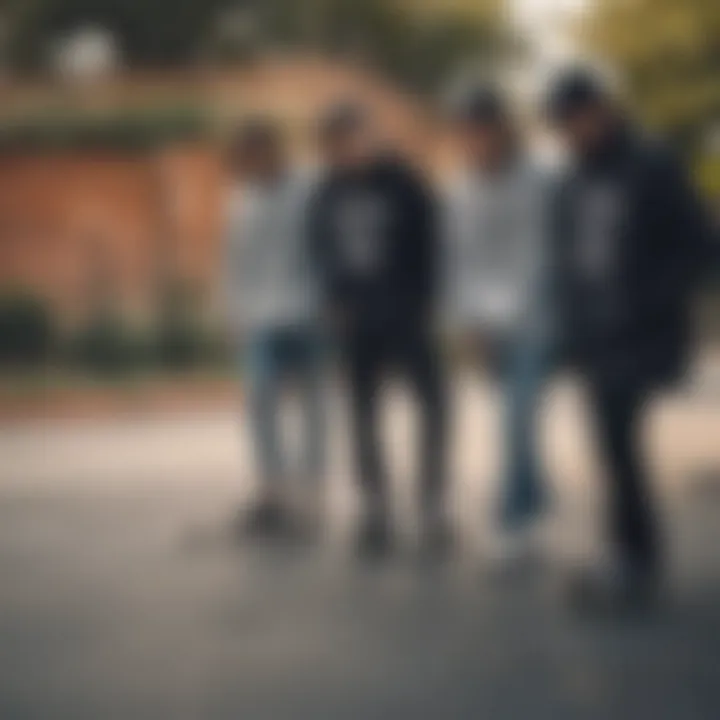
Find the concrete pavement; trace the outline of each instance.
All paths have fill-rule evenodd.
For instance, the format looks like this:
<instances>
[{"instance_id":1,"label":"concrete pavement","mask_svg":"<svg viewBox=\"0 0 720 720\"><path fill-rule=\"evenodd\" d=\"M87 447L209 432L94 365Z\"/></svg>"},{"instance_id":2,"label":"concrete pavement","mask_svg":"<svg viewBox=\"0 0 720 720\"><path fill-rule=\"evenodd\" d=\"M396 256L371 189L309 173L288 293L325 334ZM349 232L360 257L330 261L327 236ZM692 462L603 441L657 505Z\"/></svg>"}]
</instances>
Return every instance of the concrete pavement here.
<instances>
[{"instance_id":1,"label":"concrete pavement","mask_svg":"<svg viewBox=\"0 0 720 720\"><path fill-rule=\"evenodd\" d=\"M412 424L406 401L398 394L387 412L388 445L396 478L395 495L404 541L399 557L374 571L354 564L346 548L355 499L347 468L347 441L339 400L334 408L329 500L331 536L321 548L270 549L235 545L224 536L228 519L250 487L241 429L233 412L149 420L5 427L0 436L0 714L1 720L158 720L359 720L391 718L655 718L702 720L720 717L720 479L720 414L717 406L688 394L660 405L648 430L668 532L673 541L672 586L666 608L653 620L632 624L582 622L564 612L559 583L564 557L593 549L596 539L600 480L577 396L567 387L553 393L544 429L547 463L556 497L549 544L553 562L545 573L498 586L482 573L474 550L487 536L497 457L497 409L489 389L464 381L457 390L453 506L465 543L455 563L431 572L413 562Z\"/></svg>"}]
</instances>

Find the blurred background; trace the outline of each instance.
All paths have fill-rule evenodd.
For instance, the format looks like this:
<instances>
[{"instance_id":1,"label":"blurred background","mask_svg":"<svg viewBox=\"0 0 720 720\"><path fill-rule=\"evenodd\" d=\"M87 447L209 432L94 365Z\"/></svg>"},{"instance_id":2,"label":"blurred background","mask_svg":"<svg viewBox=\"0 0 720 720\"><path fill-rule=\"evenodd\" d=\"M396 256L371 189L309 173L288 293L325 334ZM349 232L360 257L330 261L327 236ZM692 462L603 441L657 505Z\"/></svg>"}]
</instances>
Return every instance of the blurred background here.
<instances>
[{"instance_id":1,"label":"blurred background","mask_svg":"<svg viewBox=\"0 0 720 720\"><path fill-rule=\"evenodd\" d=\"M532 111L550 72L566 59L589 58L612 73L646 122L670 136L686 157L711 204L720 203L720 92L717 61L720 15L713 0L638 0L630 4L613 0L486 0L478 1L328 0L249 2L177 0L8 0L0 6L0 302L2 395L15 413L18 389L26 396L40 382L43 392L83 378L157 374L172 370L221 369L227 355L218 310L222 146L229 130L246 115L269 114L286 127L299 158L310 154L313 116L330 100L355 94L374 106L397 144L439 173L443 165L442 128L437 114L438 101L456 79L488 67L505 78L526 110L532 133L542 136Z\"/></svg>"},{"instance_id":2,"label":"blurred background","mask_svg":"<svg viewBox=\"0 0 720 720\"><path fill-rule=\"evenodd\" d=\"M578 629L544 593L481 589L473 572L449 579L397 571L368 577L306 561L229 552L216 537L249 483L239 429L241 385L223 322L221 295L223 154L228 134L244 117L267 114L282 122L299 161L312 164L312 124L319 109L337 97L358 96L375 109L396 145L440 179L448 166L438 102L457 79L490 69L511 86L538 146L548 145L535 105L554 69L570 60L589 60L611 76L641 119L672 140L720 222L720 4L712 0L0 0L0 718L135 719L467 717L711 718L719 715L720 500L720 266L696 309L702 344L689 385L664 404L650 432L677 558L681 601L659 624L644 628ZM598 513L591 454L573 394L561 386L544 431L563 519L558 542L564 552L584 547ZM458 513L473 534L488 496L498 438L491 390L474 382L459 393L456 464ZM330 491L340 529L352 503L344 439L337 438ZM401 398L391 409L389 444L404 478L410 424ZM409 504L408 482L398 492Z\"/></svg>"}]
</instances>

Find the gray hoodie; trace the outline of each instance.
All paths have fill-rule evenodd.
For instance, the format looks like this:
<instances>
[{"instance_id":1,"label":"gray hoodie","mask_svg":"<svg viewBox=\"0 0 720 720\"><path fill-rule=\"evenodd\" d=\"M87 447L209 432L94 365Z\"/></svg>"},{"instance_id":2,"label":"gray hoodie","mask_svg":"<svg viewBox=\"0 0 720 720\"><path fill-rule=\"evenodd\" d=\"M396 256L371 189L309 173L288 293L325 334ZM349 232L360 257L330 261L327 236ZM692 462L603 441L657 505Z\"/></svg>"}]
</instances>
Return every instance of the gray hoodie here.
<instances>
[{"instance_id":1,"label":"gray hoodie","mask_svg":"<svg viewBox=\"0 0 720 720\"><path fill-rule=\"evenodd\" d=\"M546 173L529 160L520 160L493 177L465 172L458 175L448 188L445 206L446 258L445 287L445 321L453 329L471 329L480 327L503 332L513 332L546 324L549 320L540 302L542 280L548 260L546 234L550 182Z\"/></svg>"},{"instance_id":2,"label":"gray hoodie","mask_svg":"<svg viewBox=\"0 0 720 720\"><path fill-rule=\"evenodd\" d=\"M311 271L308 245L305 235L307 206L313 185L312 177L307 173L289 173L271 185L238 184L228 191L225 210L226 221L224 282L227 313L233 333L242 333L306 323L315 319L318 306L316 286Z\"/></svg>"}]
</instances>

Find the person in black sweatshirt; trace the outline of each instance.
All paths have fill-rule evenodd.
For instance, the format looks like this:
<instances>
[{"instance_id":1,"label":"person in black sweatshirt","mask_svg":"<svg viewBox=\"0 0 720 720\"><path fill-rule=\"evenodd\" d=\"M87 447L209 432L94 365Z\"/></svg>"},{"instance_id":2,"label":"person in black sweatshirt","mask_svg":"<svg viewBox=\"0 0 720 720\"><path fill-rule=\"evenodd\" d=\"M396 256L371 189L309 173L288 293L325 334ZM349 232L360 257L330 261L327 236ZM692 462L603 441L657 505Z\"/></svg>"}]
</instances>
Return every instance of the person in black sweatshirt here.
<instances>
[{"instance_id":1,"label":"person in black sweatshirt","mask_svg":"<svg viewBox=\"0 0 720 720\"><path fill-rule=\"evenodd\" d=\"M662 571L662 552L646 463L642 453L641 430L652 398L659 389L682 378L691 346L689 314L709 231L705 215L681 167L664 145L641 134L630 122L601 82L590 72L573 68L558 78L548 98L549 115L568 147L571 163L557 193L554 210L554 254L558 307L568 358L586 384L599 452L609 484L610 534L613 544L607 563L581 576L577 598L622 609L654 599Z\"/></svg>"},{"instance_id":2,"label":"person in black sweatshirt","mask_svg":"<svg viewBox=\"0 0 720 720\"><path fill-rule=\"evenodd\" d=\"M424 547L432 552L446 548L448 536L443 503L446 433L445 395L438 348L431 334L438 272L435 199L418 175L399 159L383 154L375 141L373 122L364 108L351 104L333 106L322 118L319 131L325 174L309 210L309 233L324 295L327 316L341 351L350 393L357 468L364 502L358 537L358 549L362 554L381 555L390 549L392 542L384 461L379 448L378 404L390 372L397 371L409 381L419 401L423 418L421 445L421 508Z\"/></svg>"}]
</instances>

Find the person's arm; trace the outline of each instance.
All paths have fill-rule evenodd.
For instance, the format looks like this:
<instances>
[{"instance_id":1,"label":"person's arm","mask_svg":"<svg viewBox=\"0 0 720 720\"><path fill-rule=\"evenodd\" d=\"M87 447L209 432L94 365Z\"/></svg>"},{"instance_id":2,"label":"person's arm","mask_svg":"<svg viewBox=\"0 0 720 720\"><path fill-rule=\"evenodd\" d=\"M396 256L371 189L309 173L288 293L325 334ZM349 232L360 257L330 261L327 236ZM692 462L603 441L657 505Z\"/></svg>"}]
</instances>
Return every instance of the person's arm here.
<instances>
[{"instance_id":1,"label":"person's arm","mask_svg":"<svg viewBox=\"0 0 720 720\"><path fill-rule=\"evenodd\" d=\"M251 201L246 192L241 195L233 192L226 200L224 212L224 245L222 279L226 322L229 333L234 340L240 340L248 328L250 318L261 299L259 295L262 290L262 279L258 274L257 257L254 246L254 222L250 205Z\"/></svg>"},{"instance_id":2,"label":"person's arm","mask_svg":"<svg viewBox=\"0 0 720 720\"><path fill-rule=\"evenodd\" d=\"M331 264L328 256L329 246L329 239L327 235L325 215L326 209L326 187L321 183L308 195L305 223L305 239L311 274L317 284L321 298L326 305L329 299L331 282Z\"/></svg>"},{"instance_id":3,"label":"person's arm","mask_svg":"<svg viewBox=\"0 0 720 720\"><path fill-rule=\"evenodd\" d=\"M641 317L651 318L667 309L684 305L689 301L702 280L706 268L711 235L709 219L697 193L679 162L668 153L663 152L654 159L649 177L651 201L660 215L656 236L652 238L651 255L644 259L648 269L643 275L645 281L638 284L636 300Z\"/></svg>"},{"instance_id":4,"label":"person's arm","mask_svg":"<svg viewBox=\"0 0 720 720\"><path fill-rule=\"evenodd\" d=\"M558 236L560 232L559 213L559 177L544 168L536 170L533 203L531 238L532 248L532 267L528 275L531 279L530 309L534 330L539 338L553 348L560 344L561 332L561 288L558 276Z\"/></svg>"},{"instance_id":5,"label":"person's arm","mask_svg":"<svg viewBox=\"0 0 720 720\"><path fill-rule=\"evenodd\" d=\"M243 266L240 243L240 226L239 219L240 211L237 205L238 198L228 196L223 204L222 210L223 218L222 246L220 279L223 310L223 315L225 319L226 331L231 339L236 340L240 332L242 300L240 270Z\"/></svg>"},{"instance_id":6,"label":"person's arm","mask_svg":"<svg viewBox=\"0 0 720 720\"><path fill-rule=\"evenodd\" d=\"M329 215L332 211L331 189L326 181L316 186L308 201L306 223L306 240L312 275L318 289L323 315L335 329L345 322L348 311L347 289L338 266L334 232Z\"/></svg>"},{"instance_id":7,"label":"person's arm","mask_svg":"<svg viewBox=\"0 0 720 720\"><path fill-rule=\"evenodd\" d=\"M430 319L435 308L442 276L442 263L440 243L440 214L437 200L432 191L420 178L408 175L405 179L405 220L409 228L404 235L404 258L406 281L403 286L407 302L416 309L422 319Z\"/></svg>"},{"instance_id":8,"label":"person's arm","mask_svg":"<svg viewBox=\"0 0 720 720\"><path fill-rule=\"evenodd\" d=\"M463 206L459 181L446 185L441 195L438 213L438 242L440 246L438 276L438 295L442 316L449 329L454 329L457 324L459 315L462 310L460 296L459 280L462 261L461 249L463 242Z\"/></svg>"},{"instance_id":9,"label":"person's arm","mask_svg":"<svg viewBox=\"0 0 720 720\"><path fill-rule=\"evenodd\" d=\"M546 309L554 353L560 362L572 361L573 339L571 335L570 322L571 310L573 306L573 294L571 286L568 250L570 229L569 224L572 179L568 173L549 180L546 197L547 207L544 223L547 257L544 267L544 281Z\"/></svg>"}]
</instances>

